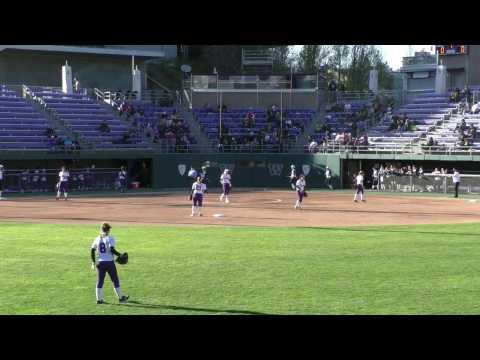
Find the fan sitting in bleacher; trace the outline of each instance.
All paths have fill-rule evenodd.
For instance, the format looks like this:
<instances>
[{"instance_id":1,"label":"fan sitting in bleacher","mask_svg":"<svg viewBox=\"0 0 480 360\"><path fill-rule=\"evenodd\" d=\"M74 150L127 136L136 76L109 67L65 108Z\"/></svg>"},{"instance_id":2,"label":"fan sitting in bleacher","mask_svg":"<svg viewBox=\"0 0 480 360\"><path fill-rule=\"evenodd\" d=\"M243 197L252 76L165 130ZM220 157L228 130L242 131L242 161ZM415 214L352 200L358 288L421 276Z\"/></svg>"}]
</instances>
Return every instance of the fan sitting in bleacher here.
<instances>
[{"instance_id":1,"label":"fan sitting in bleacher","mask_svg":"<svg viewBox=\"0 0 480 360\"><path fill-rule=\"evenodd\" d=\"M460 97L460 90L457 86L457 88L455 88L450 97L451 102L457 103L459 102L461 98Z\"/></svg>"},{"instance_id":2,"label":"fan sitting in bleacher","mask_svg":"<svg viewBox=\"0 0 480 360\"><path fill-rule=\"evenodd\" d=\"M256 127L255 126L255 114L252 112L248 112L244 120L244 127L248 129Z\"/></svg>"},{"instance_id":3,"label":"fan sitting in bleacher","mask_svg":"<svg viewBox=\"0 0 480 360\"><path fill-rule=\"evenodd\" d=\"M46 136L50 139L54 139L56 137L56 133L54 129L49 127L49 128L46 129Z\"/></svg>"},{"instance_id":4,"label":"fan sitting in bleacher","mask_svg":"<svg viewBox=\"0 0 480 360\"><path fill-rule=\"evenodd\" d=\"M110 132L110 128L107 121L105 120L103 120L99 126L97 130L103 133L108 133Z\"/></svg>"},{"instance_id":5,"label":"fan sitting in bleacher","mask_svg":"<svg viewBox=\"0 0 480 360\"><path fill-rule=\"evenodd\" d=\"M318 144L315 140L311 140L311 142L309 144L309 152L312 153L317 152L318 150Z\"/></svg>"},{"instance_id":6,"label":"fan sitting in bleacher","mask_svg":"<svg viewBox=\"0 0 480 360\"><path fill-rule=\"evenodd\" d=\"M478 102L473 105L472 106L471 110L471 114L479 114L480 112L480 101Z\"/></svg>"},{"instance_id":7,"label":"fan sitting in bleacher","mask_svg":"<svg viewBox=\"0 0 480 360\"><path fill-rule=\"evenodd\" d=\"M464 117L461 121L461 123L456 125L454 132L458 132L463 134L463 133L467 128L466 121Z\"/></svg>"},{"instance_id":8,"label":"fan sitting in bleacher","mask_svg":"<svg viewBox=\"0 0 480 360\"><path fill-rule=\"evenodd\" d=\"M224 103L221 108L219 104L217 107L217 112L220 112L220 108L222 113L226 113L227 111L227 107Z\"/></svg>"},{"instance_id":9,"label":"fan sitting in bleacher","mask_svg":"<svg viewBox=\"0 0 480 360\"><path fill-rule=\"evenodd\" d=\"M471 103L471 100L472 94L468 86L466 84L462 92L461 93L461 100L465 100L466 102Z\"/></svg>"}]
</instances>

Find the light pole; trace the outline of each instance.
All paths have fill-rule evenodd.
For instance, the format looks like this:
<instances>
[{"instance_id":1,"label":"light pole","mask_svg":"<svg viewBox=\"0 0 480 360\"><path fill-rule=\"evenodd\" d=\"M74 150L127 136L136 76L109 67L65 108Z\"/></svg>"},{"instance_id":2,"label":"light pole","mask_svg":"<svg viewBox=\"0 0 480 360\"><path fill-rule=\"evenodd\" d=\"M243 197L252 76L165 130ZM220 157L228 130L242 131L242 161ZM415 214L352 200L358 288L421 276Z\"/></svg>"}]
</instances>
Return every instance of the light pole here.
<instances>
[{"instance_id":1,"label":"light pole","mask_svg":"<svg viewBox=\"0 0 480 360\"><path fill-rule=\"evenodd\" d=\"M293 67L291 64L290 69L290 108L292 108L292 97L293 81Z\"/></svg>"},{"instance_id":2,"label":"light pole","mask_svg":"<svg viewBox=\"0 0 480 360\"><path fill-rule=\"evenodd\" d=\"M216 80L217 96L217 108L219 104L219 76L218 72L214 66L214 68L213 72L216 76Z\"/></svg>"}]
</instances>

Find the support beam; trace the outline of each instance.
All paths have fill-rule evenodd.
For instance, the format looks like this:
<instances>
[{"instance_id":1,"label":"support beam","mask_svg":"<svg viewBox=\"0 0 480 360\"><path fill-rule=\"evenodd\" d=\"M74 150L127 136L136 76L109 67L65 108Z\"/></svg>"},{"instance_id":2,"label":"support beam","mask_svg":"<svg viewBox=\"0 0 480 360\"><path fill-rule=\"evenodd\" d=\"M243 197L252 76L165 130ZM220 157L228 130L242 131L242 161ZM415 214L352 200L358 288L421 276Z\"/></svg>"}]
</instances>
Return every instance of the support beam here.
<instances>
[{"instance_id":1,"label":"support beam","mask_svg":"<svg viewBox=\"0 0 480 360\"><path fill-rule=\"evenodd\" d=\"M67 61L66 63L62 68L62 92L68 94L72 94L73 92L72 71L71 67L67 64L69 63Z\"/></svg>"}]
</instances>

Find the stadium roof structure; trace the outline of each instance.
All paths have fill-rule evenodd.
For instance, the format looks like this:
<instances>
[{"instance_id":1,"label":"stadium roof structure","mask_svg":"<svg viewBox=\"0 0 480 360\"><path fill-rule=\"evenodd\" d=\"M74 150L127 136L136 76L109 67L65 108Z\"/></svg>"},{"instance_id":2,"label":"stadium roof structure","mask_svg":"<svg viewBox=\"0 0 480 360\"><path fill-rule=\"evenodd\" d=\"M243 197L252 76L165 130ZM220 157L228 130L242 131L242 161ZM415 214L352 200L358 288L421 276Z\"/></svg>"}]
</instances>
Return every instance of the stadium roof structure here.
<instances>
[{"instance_id":1,"label":"stadium roof structure","mask_svg":"<svg viewBox=\"0 0 480 360\"><path fill-rule=\"evenodd\" d=\"M101 46L94 46L58 45L0 45L0 52L6 50L26 50L37 51L71 53L84 53L88 54L111 55L128 56L151 57L166 57L166 51L159 48L149 50L130 47L109 47L109 45Z\"/></svg>"}]
</instances>

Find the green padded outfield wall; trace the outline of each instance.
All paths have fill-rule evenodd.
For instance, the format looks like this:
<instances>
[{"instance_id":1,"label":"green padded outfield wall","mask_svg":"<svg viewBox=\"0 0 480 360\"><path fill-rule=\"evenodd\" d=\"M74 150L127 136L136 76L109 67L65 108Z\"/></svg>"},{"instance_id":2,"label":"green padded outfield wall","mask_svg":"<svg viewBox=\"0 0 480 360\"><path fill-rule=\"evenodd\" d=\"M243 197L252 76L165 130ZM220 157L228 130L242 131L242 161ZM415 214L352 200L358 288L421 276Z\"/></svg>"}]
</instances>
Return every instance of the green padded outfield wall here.
<instances>
[{"instance_id":1,"label":"green padded outfield wall","mask_svg":"<svg viewBox=\"0 0 480 360\"><path fill-rule=\"evenodd\" d=\"M220 187L219 178L222 171L226 168L232 170L233 177L232 182L235 187L284 188L288 186L288 179L291 163L296 166L297 174L309 172L306 178L308 188L325 188L325 166L329 166L332 171L332 183L336 189L341 188L341 157L337 154L219 154L153 154L152 152L112 151L96 152L86 151L79 154L59 154L40 152L28 152L16 151L4 152L0 151L0 161L9 169L59 168L63 164L73 167L85 167L95 163L98 167L118 167L122 165L136 168L140 164L145 162L151 175L152 187L156 189L167 188L183 188L190 185L191 181L187 176L188 171L192 165L198 172L203 165L209 164L207 172L210 180L209 187Z\"/></svg>"},{"instance_id":2,"label":"green padded outfield wall","mask_svg":"<svg viewBox=\"0 0 480 360\"><path fill-rule=\"evenodd\" d=\"M307 187L312 188L325 187L325 166L329 166L332 171L332 183L336 189L341 187L341 163L338 155L280 154L168 154L153 157L153 187L158 188L182 188L191 185L191 180L186 176L192 165L198 172L204 164L208 166L207 174L210 180L209 187L219 187L219 177L224 168L232 170L232 185L238 187L246 187L285 188L288 184L291 163L296 166L297 174L307 173Z\"/></svg>"},{"instance_id":3,"label":"green padded outfield wall","mask_svg":"<svg viewBox=\"0 0 480 360\"><path fill-rule=\"evenodd\" d=\"M186 175L191 165L198 170L209 161L208 175L211 180L210 187L220 186L218 181L221 170L226 167L233 170L233 185L240 187L284 187L288 185L288 178L290 171L290 164L295 164L299 175L305 164L310 171L307 177L308 188L325 188L324 173L327 164L331 169L335 188L349 187L351 182L349 174L360 169L369 171L374 163L395 163L423 165L428 172L432 166L458 167L461 172L476 173L480 170L480 154L462 155L398 154L287 154L155 154L150 151L84 151L78 155L25 151L0 151L0 161L7 169L42 168L57 168L64 163L74 167L84 167L94 163L99 167L118 167L122 165L135 168L140 164L145 162L151 175L151 181L154 188L182 188L191 183ZM183 177L179 171L184 167Z\"/></svg>"}]
</instances>

